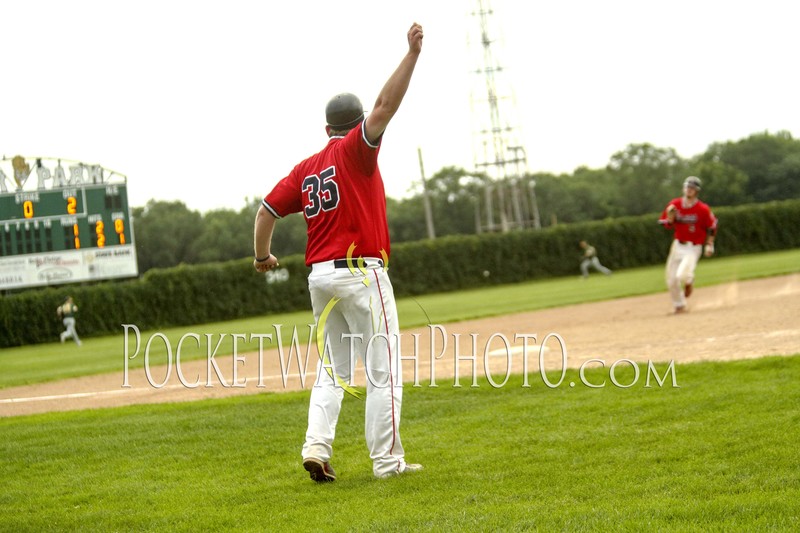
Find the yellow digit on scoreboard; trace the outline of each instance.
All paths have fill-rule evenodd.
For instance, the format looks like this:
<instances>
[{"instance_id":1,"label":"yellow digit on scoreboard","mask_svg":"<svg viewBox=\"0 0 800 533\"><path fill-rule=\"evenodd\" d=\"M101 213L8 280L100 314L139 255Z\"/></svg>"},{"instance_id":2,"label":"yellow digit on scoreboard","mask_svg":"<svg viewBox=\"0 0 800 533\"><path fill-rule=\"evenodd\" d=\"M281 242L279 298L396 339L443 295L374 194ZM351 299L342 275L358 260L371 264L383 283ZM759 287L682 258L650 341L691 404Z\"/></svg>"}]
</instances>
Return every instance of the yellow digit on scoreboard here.
<instances>
[{"instance_id":1,"label":"yellow digit on scoreboard","mask_svg":"<svg viewBox=\"0 0 800 533\"><path fill-rule=\"evenodd\" d=\"M124 225L124 221L121 219L117 219L114 221L115 231L119 237L119 244L125 244Z\"/></svg>"},{"instance_id":2,"label":"yellow digit on scoreboard","mask_svg":"<svg viewBox=\"0 0 800 533\"><path fill-rule=\"evenodd\" d=\"M101 248L105 247L104 224L102 220L98 220L95 225L95 230L97 237L97 246Z\"/></svg>"}]
</instances>

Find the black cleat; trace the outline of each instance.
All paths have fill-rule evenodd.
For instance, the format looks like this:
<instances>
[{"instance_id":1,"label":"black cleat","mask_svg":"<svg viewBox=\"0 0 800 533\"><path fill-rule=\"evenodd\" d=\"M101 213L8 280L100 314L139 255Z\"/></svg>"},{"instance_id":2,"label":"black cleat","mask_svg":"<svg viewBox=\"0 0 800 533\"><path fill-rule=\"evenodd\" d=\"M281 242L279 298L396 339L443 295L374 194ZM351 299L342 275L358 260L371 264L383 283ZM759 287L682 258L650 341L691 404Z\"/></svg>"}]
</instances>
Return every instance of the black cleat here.
<instances>
[{"instance_id":1,"label":"black cleat","mask_svg":"<svg viewBox=\"0 0 800 533\"><path fill-rule=\"evenodd\" d=\"M313 458L306 458L303 462L304 469L309 472L310 478L317 483L332 482L336 480L336 474L329 462L324 462L319 459Z\"/></svg>"}]
</instances>

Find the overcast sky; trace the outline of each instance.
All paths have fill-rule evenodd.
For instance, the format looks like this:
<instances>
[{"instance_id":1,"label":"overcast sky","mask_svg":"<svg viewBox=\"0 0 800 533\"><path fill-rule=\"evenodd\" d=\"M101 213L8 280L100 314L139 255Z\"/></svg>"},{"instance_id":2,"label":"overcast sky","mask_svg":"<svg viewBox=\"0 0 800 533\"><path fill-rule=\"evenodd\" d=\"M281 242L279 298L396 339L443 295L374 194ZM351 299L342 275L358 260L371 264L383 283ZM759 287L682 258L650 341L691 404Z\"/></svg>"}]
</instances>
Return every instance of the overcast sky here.
<instances>
[{"instance_id":1,"label":"overcast sky","mask_svg":"<svg viewBox=\"0 0 800 533\"><path fill-rule=\"evenodd\" d=\"M478 31L477 0L331 1L170 1L11 0L3 3L0 156L55 157L97 164L128 176L129 204L140 207L150 199L181 200L193 209L242 208L247 197L262 196L300 160L324 146L324 106L331 95L348 90L360 96L367 111L407 49L406 32L414 20L424 25L424 47L407 97L385 135L380 162L389 195L401 199L421 179L417 149L421 149L427 176L448 165L473 168L473 119L485 117L474 89L480 56L473 44ZM739 139L757 132L787 130L800 137L799 3L793 0L725 1L699 0L569 0L531 1L491 0L495 57L505 70L498 78L501 90L507 90L514 116L507 116L528 156L528 171L571 172L580 165L603 168L613 153L640 141L676 149L683 158L701 153L713 142Z\"/></svg>"}]
</instances>

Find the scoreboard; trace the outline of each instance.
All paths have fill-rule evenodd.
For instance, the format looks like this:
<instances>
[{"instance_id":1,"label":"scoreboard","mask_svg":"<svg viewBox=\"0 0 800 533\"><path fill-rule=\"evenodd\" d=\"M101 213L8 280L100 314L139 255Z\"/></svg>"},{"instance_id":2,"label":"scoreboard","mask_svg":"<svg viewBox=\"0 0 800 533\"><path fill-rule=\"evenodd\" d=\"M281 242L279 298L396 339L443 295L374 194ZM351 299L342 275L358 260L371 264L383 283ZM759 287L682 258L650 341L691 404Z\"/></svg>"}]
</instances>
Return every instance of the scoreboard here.
<instances>
[{"instance_id":1,"label":"scoreboard","mask_svg":"<svg viewBox=\"0 0 800 533\"><path fill-rule=\"evenodd\" d=\"M14 191L0 192L0 289L18 288L134 276L138 275L133 232L129 212L126 181L104 182L100 178L100 183L84 182L73 183L63 182L57 187L28 190L19 187Z\"/></svg>"},{"instance_id":2,"label":"scoreboard","mask_svg":"<svg viewBox=\"0 0 800 533\"><path fill-rule=\"evenodd\" d=\"M70 187L59 190L12 193L0 195L0 211L3 215L0 237L0 254L4 257L24 254L92 248L103 248L107 246L124 245L132 242L128 212L125 185L105 185L101 186L74 188Z\"/></svg>"}]
</instances>

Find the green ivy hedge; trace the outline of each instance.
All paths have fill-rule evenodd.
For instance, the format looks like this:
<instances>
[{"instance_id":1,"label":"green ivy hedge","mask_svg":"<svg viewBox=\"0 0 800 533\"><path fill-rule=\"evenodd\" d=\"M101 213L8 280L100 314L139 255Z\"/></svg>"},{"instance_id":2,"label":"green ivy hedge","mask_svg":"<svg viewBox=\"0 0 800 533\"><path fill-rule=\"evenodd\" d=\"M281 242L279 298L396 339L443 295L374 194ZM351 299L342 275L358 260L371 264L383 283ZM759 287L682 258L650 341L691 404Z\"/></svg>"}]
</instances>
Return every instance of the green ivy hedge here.
<instances>
[{"instance_id":1,"label":"green ivy hedge","mask_svg":"<svg viewBox=\"0 0 800 533\"><path fill-rule=\"evenodd\" d=\"M281 259L282 276L288 276L287 281L276 281L274 275L268 277L254 271L251 258L205 265L182 265L168 269L152 269L138 279L30 290L0 298L0 347L5 347L53 341L64 328L55 311L67 295L72 295L79 309L77 328L82 337L120 332L122 323L136 324L140 329L156 329L232 319L269 313L302 309L309 301L306 283L307 270L301 256Z\"/></svg>"},{"instance_id":2,"label":"green ivy hedge","mask_svg":"<svg viewBox=\"0 0 800 533\"><path fill-rule=\"evenodd\" d=\"M0 348L53 341L63 328L54 311L67 295L72 295L79 307L78 330L83 337L120 332L122 323L132 323L143 329L158 329L304 309L310 308L306 278L309 271L300 255L281 258L281 271L266 275L254 272L251 259L201 265L182 265L168 269L152 269L138 279L23 291L0 298ZM505 233L450 237L395 245L388 265L397 297L551 277L577 275L581 252L577 242L585 240L596 246L603 264L615 270L656 264L665 261L672 234L658 226L655 214L579 224L563 225L539 231L525 230ZM717 256L725 256L800 247L800 199L781 202L715 209L721 225L716 247Z\"/></svg>"}]
</instances>

